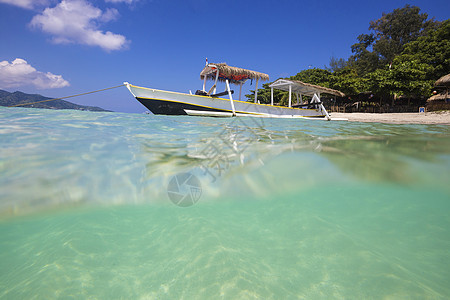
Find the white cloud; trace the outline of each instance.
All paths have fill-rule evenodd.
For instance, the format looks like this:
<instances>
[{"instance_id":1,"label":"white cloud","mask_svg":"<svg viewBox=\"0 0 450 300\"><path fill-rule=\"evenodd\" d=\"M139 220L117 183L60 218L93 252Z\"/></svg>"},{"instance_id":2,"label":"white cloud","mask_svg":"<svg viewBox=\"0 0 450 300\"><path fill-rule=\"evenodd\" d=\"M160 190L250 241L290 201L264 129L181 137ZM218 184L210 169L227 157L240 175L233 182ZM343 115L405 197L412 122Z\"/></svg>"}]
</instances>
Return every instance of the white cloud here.
<instances>
[{"instance_id":1,"label":"white cloud","mask_svg":"<svg viewBox=\"0 0 450 300\"><path fill-rule=\"evenodd\" d=\"M4 3L13 5L27 9L35 9L35 8L48 6L50 3L50 1L48 0L0 0L0 3Z\"/></svg>"},{"instance_id":2,"label":"white cloud","mask_svg":"<svg viewBox=\"0 0 450 300\"><path fill-rule=\"evenodd\" d=\"M38 71L21 58L17 58L10 63L7 61L0 61L0 88L10 88L22 86L33 85L39 89L46 89L61 88L70 85L68 81L64 80L61 75L56 75L49 72L45 73Z\"/></svg>"},{"instance_id":3,"label":"white cloud","mask_svg":"<svg viewBox=\"0 0 450 300\"><path fill-rule=\"evenodd\" d=\"M123 35L113 33L109 31L105 32L98 29L100 23L108 22L117 19L119 15L118 11L113 8L108 9L104 12L100 9L93 6L88 2L84 0L64 0L53 8L46 8L41 14L34 16L30 24L31 27L40 29L45 32L52 35L52 41L55 43L75 43L93 46L98 46L107 51L118 50L125 48L129 43Z\"/></svg>"}]
</instances>

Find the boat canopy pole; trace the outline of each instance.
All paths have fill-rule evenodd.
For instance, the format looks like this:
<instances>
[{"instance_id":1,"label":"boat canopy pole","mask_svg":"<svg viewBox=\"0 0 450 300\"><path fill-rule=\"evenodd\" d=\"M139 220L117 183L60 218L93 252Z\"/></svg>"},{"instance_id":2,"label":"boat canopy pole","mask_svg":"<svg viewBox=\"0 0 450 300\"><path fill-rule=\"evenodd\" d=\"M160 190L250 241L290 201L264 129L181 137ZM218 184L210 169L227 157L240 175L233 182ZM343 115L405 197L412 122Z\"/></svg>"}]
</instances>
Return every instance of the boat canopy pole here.
<instances>
[{"instance_id":1,"label":"boat canopy pole","mask_svg":"<svg viewBox=\"0 0 450 300\"><path fill-rule=\"evenodd\" d=\"M214 85L214 89L213 93L216 93L217 81L218 81L219 73L219 69L217 68L215 81Z\"/></svg>"},{"instance_id":2,"label":"boat canopy pole","mask_svg":"<svg viewBox=\"0 0 450 300\"><path fill-rule=\"evenodd\" d=\"M255 93L255 99L254 103L257 103L258 87L258 84L259 78L256 78L256 82Z\"/></svg>"},{"instance_id":3,"label":"boat canopy pole","mask_svg":"<svg viewBox=\"0 0 450 300\"><path fill-rule=\"evenodd\" d=\"M241 96L243 83L240 83L239 99L240 102L241 100Z\"/></svg>"},{"instance_id":4,"label":"boat canopy pole","mask_svg":"<svg viewBox=\"0 0 450 300\"><path fill-rule=\"evenodd\" d=\"M273 107L273 100L274 102L273 95L273 87L271 87L271 104Z\"/></svg>"},{"instance_id":5,"label":"boat canopy pole","mask_svg":"<svg viewBox=\"0 0 450 300\"><path fill-rule=\"evenodd\" d=\"M292 98L292 94L291 96L292 92L292 86L293 85L289 84L289 100L288 107L291 108L292 106L292 102L291 104Z\"/></svg>"},{"instance_id":6,"label":"boat canopy pole","mask_svg":"<svg viewBox=\"0 0 450 300\"><path fill-rule=\"evenodd\" d=\"M233 116L236 116L234 104L234 102L232 98L232 95L229 84L228 79L226 79L226 85L230 101L232 110Z\"/></svg>"},{"instance_id":7,"label":"boat canopy pole","mask_svg":"<svg viewBox=\"0 0 450 300\"><path fill-rule=\"evenodd\" d=\"M213 85L210 89L208 93L206 94L210 95L211 93L215 94L216 92L217 83L219 75L219 70L216 65L212 65L212 64L208 66L216 68L216 74L215 81ZM206 75L205 77L205 82L206 80Z\"/></svg>"},{"instance_id":8,"label":"boat canopy pole","mask_svg":"<svg viewBox=\"0 0 450 300\"><path fill-rule=\"evenodd\" d=\"M331 118L328 113L324 106L323 107L323 103L320 100L320 96L319 97L315 92L311 101L311 103L320 103L319 106L319 107L322 111L323 112L325 113L326 117L327 120L331 120ZM318 94L320 95L320 93Z\"/></svg>"},{"instance_id":9,"label":"boat canopy pole","mask_svg":"<svg viewBox=\"0 0 450 300\"><path fill-rule=\"evenodd\" d=\"M326 117L329 122L331 119L331 118L328 113L324 106L323 107L323 103L321 103L320 105L323 113L324 111L326 116Z\"/></svg>"}]
</instances>

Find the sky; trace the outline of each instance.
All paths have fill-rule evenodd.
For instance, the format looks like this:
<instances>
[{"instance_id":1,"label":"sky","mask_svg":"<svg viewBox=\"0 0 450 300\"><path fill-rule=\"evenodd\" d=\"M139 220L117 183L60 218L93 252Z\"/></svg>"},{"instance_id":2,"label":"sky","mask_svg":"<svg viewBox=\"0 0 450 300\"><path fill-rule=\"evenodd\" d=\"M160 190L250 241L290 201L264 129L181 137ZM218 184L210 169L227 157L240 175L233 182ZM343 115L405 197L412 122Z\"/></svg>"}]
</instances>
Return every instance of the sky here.
<instances>
[{"instance_id":1,"label":"sky","mask_svg":"<svg viewBox=\"0 0 450 300\"><path fill-rule=\"evenodd\" d=\"M328 67L331 57L347 59L351 54L351 45L357 42L357 36L369 32L369 22L408 4L420 7L422 12L440 21L450 18L450 2L446 0L411 1L389 0L366 1L360 0L325 0L321 1L285 0L270 1L262 0L44 0L0 0L0 88L10 92L19 91L53 97L63 97L119 85L126 81L135 85L178 92L194 92L203 86L199 76L207 57L209 62L225 62L229 65L266 73L272 81L282 77L292 76L305 69ZM72 102L83 105L98 106L108 110L130 113L141 113L146 111L145 107L135 100L125 86L99 93L67 99ZM249 82L244 87L245 94L256 87Z\"/></svg>"}]
</instances>

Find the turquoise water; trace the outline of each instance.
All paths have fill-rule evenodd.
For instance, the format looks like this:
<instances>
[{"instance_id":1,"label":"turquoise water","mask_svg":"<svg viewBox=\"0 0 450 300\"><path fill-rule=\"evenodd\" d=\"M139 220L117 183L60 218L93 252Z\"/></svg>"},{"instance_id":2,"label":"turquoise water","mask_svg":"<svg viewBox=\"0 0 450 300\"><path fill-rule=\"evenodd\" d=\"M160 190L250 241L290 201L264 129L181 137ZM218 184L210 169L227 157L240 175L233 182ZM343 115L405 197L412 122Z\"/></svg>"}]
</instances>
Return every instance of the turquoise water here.
<instances>
[{"instance_id":1,"label":"turquoise water","mask_svg":"<svg viewBox=\"0 0 450 300\"><path fill-rule=\"evenodd\" d=\"M219 299L445 299L450 297L450 126L404 125L269 119L180 117L13 108L0 108L0 299ZM198 180L195 186L178 183L181 202L172 203L168 192L173 192L171 181L187 173Z\"/></svg>"}]
</instances>

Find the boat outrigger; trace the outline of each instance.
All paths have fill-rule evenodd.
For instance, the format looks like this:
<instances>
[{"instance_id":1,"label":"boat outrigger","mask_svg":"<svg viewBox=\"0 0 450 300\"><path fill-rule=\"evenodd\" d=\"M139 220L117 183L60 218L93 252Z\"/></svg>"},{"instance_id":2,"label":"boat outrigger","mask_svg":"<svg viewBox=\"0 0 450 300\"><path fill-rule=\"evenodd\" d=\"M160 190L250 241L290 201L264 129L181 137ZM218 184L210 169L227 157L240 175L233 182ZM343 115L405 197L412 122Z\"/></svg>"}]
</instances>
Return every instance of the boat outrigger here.
<instances>
[{"instance_id":1,"label":"boat outrigger","mask_svg":"<svg viewBox=\"0 0 450 300\"><path fill-rule=\"evenodd\" d=\"M185 115L219 117L248 116L260 117L291 118L312 117L316 118L331 119L320 98L321 93L329 94L340 97L345 96L342 92L327 88L301 82L295 80L279 79L269 85L271 89L271 105L259 103L257 94L259 81L266 81L270 79L267 74L230 66L224 63L212 64L207 63L201 72L200 77L203 81L203 90L197 90L195 94L180 93L136 86L126 82L124 83L135 98L154 114L173 115ZM242 86L248 79L256 81L254 102L241 101ZM289 98L288 107L274 105L273 88L289 92ZM230 84L240 85L239 100L233 100L234 91L230 89ZM226 90L222 92L216 93L218 81L225 82ZM210 89L206 91L206 80L211 80L215 81ZM296 94L297 104L292 105L292 94ZM303 100L303 94L312 98L309 102ZM219 97L227 94L229 99Z\"/></svg>"}]
</instances>

